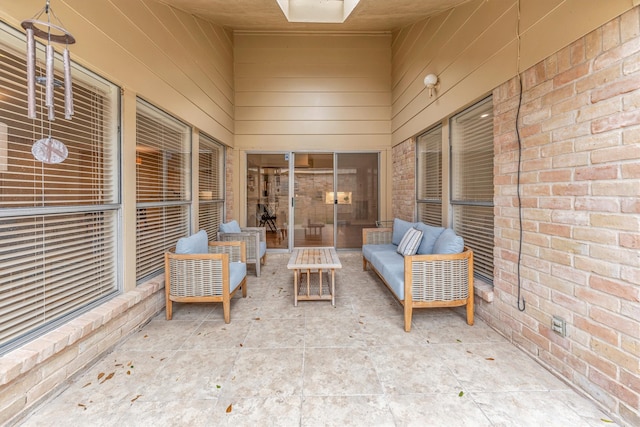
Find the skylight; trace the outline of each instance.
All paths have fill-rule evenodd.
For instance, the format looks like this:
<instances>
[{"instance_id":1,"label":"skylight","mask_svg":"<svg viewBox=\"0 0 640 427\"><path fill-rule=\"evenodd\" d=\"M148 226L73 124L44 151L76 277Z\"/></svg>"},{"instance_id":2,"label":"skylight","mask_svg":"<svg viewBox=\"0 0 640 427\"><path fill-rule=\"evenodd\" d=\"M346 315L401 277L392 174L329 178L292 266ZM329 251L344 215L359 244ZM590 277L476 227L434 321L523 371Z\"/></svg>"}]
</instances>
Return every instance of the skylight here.
<instances>
[{"instance_id":1,"label":"skylight","mask_svg":"<svg viewBox=\"0 0 640 427\"><path fill-rule=\"evenodd\" d=\"M343 23L354 9L360 0L276 0L283 12L289 22L337 23Z\"/></svg>"}]
</instances>

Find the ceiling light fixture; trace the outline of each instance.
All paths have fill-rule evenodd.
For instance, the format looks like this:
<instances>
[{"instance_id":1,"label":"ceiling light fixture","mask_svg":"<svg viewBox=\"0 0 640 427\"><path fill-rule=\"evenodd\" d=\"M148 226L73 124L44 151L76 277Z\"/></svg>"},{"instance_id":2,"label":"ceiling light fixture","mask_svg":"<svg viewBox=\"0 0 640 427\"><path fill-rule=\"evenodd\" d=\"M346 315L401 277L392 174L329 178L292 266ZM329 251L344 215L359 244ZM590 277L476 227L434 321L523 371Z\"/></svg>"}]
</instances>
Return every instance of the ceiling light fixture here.
<instances>
[{"instance_id":1,"label":"ceiling light fixture","mask_svg":"<svg viewBox=\"0 0 640 427\"><path fill-rule=\"evenodd\" d=\"M424 85L428 88L429 92L429 96L432 97L437 84L438 84L438 77L434 74L429 74L425 76L424 81Z\"/></svg>"}]
</instances>

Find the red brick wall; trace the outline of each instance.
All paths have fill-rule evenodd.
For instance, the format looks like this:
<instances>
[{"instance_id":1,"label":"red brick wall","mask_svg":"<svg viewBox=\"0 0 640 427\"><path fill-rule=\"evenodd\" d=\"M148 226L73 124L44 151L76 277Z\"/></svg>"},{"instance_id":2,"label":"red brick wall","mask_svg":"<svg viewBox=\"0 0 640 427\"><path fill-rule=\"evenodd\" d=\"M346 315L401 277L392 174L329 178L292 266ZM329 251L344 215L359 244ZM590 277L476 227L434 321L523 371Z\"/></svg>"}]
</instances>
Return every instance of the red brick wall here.
<instances>
[{"instance_id":1,"label":"red brick wall","mask_svg":"<svg viewBox=\"0 0 640 427\"><path fill-rule=\"evenodd\" d=\"M640 424L640 222L640 7L634 9L571 44L523 73L523 99L519 122L522 148L521 187L524 232L521 268L522 294L526 300L526 309L521 313L517 308L518 201L516 197L517 141L514 127L518 100L518 82L512 79L494 90L495 133L495 258L494 303L477 302L476 311L480 316L541 362L557 372L632 425ZM563 317L567 323L567 337L562 337L550 330L552 315Z\"/></svg>"},{"instance_id":2,"label":"red brick wall","mask_svg":"<svg viewBox=\"0 0 640 427\"><path fill-rule=\"evenodd\" d=\"M392 218L388 219L399 218L408 221L413 221L415 218L416 199L415 201L415 169L416 165L415 154L415 142L412 140L408 140L393 147L392 152Z\"/></svg>"}]
</instances>

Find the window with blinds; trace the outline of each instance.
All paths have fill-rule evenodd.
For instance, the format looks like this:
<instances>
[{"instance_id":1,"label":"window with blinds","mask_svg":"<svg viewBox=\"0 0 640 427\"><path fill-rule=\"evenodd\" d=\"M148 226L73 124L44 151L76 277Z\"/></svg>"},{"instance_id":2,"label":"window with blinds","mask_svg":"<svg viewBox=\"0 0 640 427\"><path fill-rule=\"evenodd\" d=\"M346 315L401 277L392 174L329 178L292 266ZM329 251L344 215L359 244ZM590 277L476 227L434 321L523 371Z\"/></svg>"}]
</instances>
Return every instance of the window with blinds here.
<instances>
[{"instance_id":1,"label":"window with blinds","mask_svg":"<svg viewBox=\"0 0 640 427\"><path fill-rule=\"evenodd\" d=\"M417 202L418 220L427 224L435 226L442 226L442 194L443 190L442 149L442 126L440 125L417 137L417 143L416 151L417 159Z\"/></svg>"},{"instance_id":2,"label":"window with blinds","mask_svg":"<svg viewBox=\"0 0 640 427\"><path fill-rule=\"evenodd\" d=\"M137 261L136 278L139 283L162 272L164 268L164 252L174 247L178 239L189 234L189 225L191 194L190 186L191 176L191 151L190 128L182 122L139 99L137 103L136 120L136 182L137 206L136 257Z\"/></svg>"},{"instance_id":3,"label":"window with blinds","mask_svg":"<svg viewBox=\"0 0 640 427\"><path fill-rule=\"evenodd\" d=\"M493 109L492 98L489 97L455 116L450 119L451 145L451 199L453 218L453 226L456 232L464 238L466 244L474 250L474 269L477 274L492 282L493 278L494 218L493 199L494 195L493 172L494 168L493 131Z\"/></svg>"},{"instance_id":4,"label":"window with blinds","mask_svg":"<svg viewBox=\"0 0 640 427\"><path fill-rule=\"evenodd\" d=\"M23 34L4 26L0 27L0 353L10 350L118 294L120 290L118 231L120 214L119 165L119 88L76 64L72 64L74 106L75 114L71 120L64 120L63 88L56 89L55 100L56 121L46 122L43 86L37 85L37 119L27 119L26 44ZM46 164L36 160L30 151L34 142L49 135L65 144L69 155L61 164ZM36 75L44 75L43 46L38 45ZM64 81L61 70L56 70L56 80ZM56 58L56 67L62 63L61 58Z\"/></svg>"},{"instance_id":5,"label":"window with blinds","mask_svg":"<svg viewBox=\"0 0 640 427\"><path fill-rule=\"evenodd\" d=\"M224 169L225 153L224 146L217 142L212 138L201 133L200 136L200 148L198 156L199 162L199 229L205 229L211 241L216 239L219 226L223 220L224 210Z\"/></svg>"}]
</instances>

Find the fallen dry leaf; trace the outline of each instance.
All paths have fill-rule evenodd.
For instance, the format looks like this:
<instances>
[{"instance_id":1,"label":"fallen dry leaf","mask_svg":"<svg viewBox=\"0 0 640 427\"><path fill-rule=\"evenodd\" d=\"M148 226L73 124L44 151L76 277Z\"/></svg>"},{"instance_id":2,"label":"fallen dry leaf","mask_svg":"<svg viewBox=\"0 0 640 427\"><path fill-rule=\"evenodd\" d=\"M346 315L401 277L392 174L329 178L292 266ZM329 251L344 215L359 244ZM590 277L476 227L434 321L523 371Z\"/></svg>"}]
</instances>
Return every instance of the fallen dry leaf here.
<instances>
[{"instance_id":1,"label":"fallen dry leaf","mask_svg":"<svg viewBox=\"0 0 640 427\"><path fill-rule=\"evenodd\" d=\"M143 395L139 394L131 400L131 403L135 402L138 398L142 396Z\"/></svg>"},{"instance_id":2,"label":"fallen dry leaf","mask_svg":"<svg viewBox=\"0 0 640 427\"><path fill-rule=\"evenodd\" d=\"M99 372L97 379L99 380L105 375L102 371L100 374Z\"/></svg>"},{"instance_id":3,"label":"fallen dry leaf","mask_svg":"<svg viewBox=\"0 0 640 427\"><path fill-rule=\"evenodd\" d=\"M233 412L232 411L232 404L231 404L227 407L226 412L227 413Z\"/></svg>"},{"instance_id":4,"label":"fallen dry leaf","mask_svg":"<svg viewBox=\"0 0 640 427\"><path fill-rule=\"evenodd\" d=\"M89 383L85 384L82 388L88 387L88 386L92 384L90 381Z\"/></svg>"},{"instance_id":5,"label":"fallen dry leaf","mask_svg":"<svg viewBox=\"0 0 640 427\"><path fill-rule=\"evenodd\" d=\"M108 380L112 379L113 378L115 373L113 372L109 374L101 381L101 384Z\"/></svg>"},{"instance_id":6,"label":"fallen dry leaf","mask_svg":"<svg viewBox=\"0 0 640 427\"><path fill-rule=\"evenodd\" d=\"M130 375L131 373L132 372L128 370L127 373L127 375Z\"/></svg>"},{"instance_id":7,"label":"fallen dry leaf","mask_svg":"<svg viewBox=\"0 0 640 427\"><path fill-rule=\"evenodd\" d=\"M489 357L485 359L491 361L496 360L494 358L490 357Z\"/></svg>"}]
</instances>

